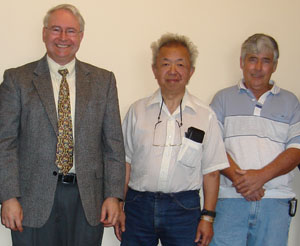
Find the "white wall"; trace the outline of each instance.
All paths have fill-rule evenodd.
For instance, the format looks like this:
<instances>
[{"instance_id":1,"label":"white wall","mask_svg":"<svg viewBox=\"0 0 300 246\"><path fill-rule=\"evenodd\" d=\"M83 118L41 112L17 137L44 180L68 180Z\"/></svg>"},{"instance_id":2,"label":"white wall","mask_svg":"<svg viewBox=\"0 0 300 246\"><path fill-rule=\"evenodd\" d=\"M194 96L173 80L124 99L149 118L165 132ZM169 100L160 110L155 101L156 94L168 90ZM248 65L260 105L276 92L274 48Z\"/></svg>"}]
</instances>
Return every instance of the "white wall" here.
<instances>
[{"instance_id":1,"label":"white wall","mask_svg":"<svg viewBox=\"0 0 300 246\"><path fill-rule=\"evenodd\" d=\"M199 49L199 56L196 66L196 71L190 82L189 89L208 104L212 97L219 89L236 83L241 76L239 65L239 53L241 43L249 36L257 32L262 32L272 35L278 41L281 51L278 68L273 77L279 85L294 92L300 98L299 68L300 46L300 0L254 0L250 1L238 0L111 0L92 0L78 1L68 1L76 5L81 11L86 21L86 28L85 35L77 58L114 71L118 84L121 113L123 118L131 102L152 93L157 87L151 71L151 58L150 43L166 32L175 32L189 36ZM8 68L18 66L33 60L39 59L45 52L41 34L43 16L49 8L63 2L54 0L47 0L7 1L1 0L0 5L1 12L0 19L1 26L0 57L0 75ZM299 229L300 231L300 211L291 224L290 241L289 246L296 246L300 240ZM0 246L6 246L11 244L8 230L0 226ZM104 236L104 246L114 246L118 244L113 235L112 230L107 229ZM300 198L300 173L296 172L295 188Z\"/></svg>"}]
</instances>

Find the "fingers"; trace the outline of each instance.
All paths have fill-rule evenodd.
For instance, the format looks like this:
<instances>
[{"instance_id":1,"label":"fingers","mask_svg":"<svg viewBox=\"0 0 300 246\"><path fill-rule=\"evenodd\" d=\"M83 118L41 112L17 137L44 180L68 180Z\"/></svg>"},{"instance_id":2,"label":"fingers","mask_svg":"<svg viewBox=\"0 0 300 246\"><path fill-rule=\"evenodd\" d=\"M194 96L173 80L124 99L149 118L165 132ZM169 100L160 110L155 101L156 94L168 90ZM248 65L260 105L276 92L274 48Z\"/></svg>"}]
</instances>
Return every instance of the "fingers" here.
<instances>
[{"instance_id":1,"label":"fingers","mask_svg":"<svg viewBox=\"0 0 300 246\"><path fill-rule=\"evenodd\" d=\"M115 234L118 240L121 241L121 237L122 233L120 226L120 225L118 222L114 227Z\"/></svg>"},{"instance_id":2,"label":"fingers","mask_svg":"<svg viewBox=\"0 0 300 246\"><path fill-rule=\"evenodd\" d=\"M213 234L213 228L211 223L206 221L203 221L201 220L198 225L198 226L195 239L195 243L197 243L197 246L205 246L209 244L212 238Z\"/></svg>"},{"instance_id":3,"label":"fingers","mask_svg":"<svg viewBox=\"0 0 300 246\"><path fill-rule=\"evenodd\" d=\"M248 193L242 194L247 201L258 201L262 199L264 195L265 190L262 188L259 189L251 193L247 194Z\"/></svg>"},{"instance_id":4,"label":"fingers","mask_svg":"<svg viewBox=\"0 0 300 246\"><path fill-rule=\"evenodd\" d=\"M2 219L2 223L5 227L14 231L18 231L22 232L23 231L22 222L23 216L19 217L5 217Z\"/></svg>"},{"instance_id":5,"label":"fingers","mask_svg":"<svg viewBox=\"0 0 300 246\"><path fill-rule=\"evenodd\" d=\"M201 236L199 240L197 242L195 239L195 241L197 244L197 246L206 246L210 244L208 243L212 240L210 239L209 238L205 236Z\"/></svg>"},{"instance_id":6,"label":"fingers","mask_svg":"<svg viewBox=\"0 0 300 246\"><path fill-rule=\"evenodd\" d=\"M235 169L235 172L238 174L243 175L247 173L247 171L245 170L239 169Z\"/></svg>"},{"instance_id":7,"label":"fingers","mask_svg":"<svg viewBox=\"0 0 300 246\"><path fill-rule=\"evenodd\" d=\"M104 223L106 218L106 209L103 205L101 211L101 213L100 222Z\"/></svg>"},{"instance_id":8,"label":"fingers","mask_svg":"<svg viewBox=\"0 0 300 246\"><path fill-rule=\"evenodd\" d=\"M24 231L23 230L22 223L23 217L22 215L22 219L16 220L15 222L16 226L16 230L20 232Z\"/></svg>"},{"instance_id":9,"label":"fingers","mask_svg":"<svg viewBox=\"0 0 300 246\"><path fill-rule=\"evenodd\" d=\"M2 219L1 221L4 226L14 231L18 231L22 232L23 230L22 224L23 216L23 212L22 208L20 204L16 198L12 198L3 202L1 210L1 215Z\"/></svg>"},{"instance_id":10,"label":"fingers","mask_svg":"<svg viewBox=\"0 0 300 246\"><path fill-rule=\"evenodd\" d=\"M103 224L105 227L114 226L118 222L120 214L120 208L118 199L114 198L107 198L104 202L102 206L102 208L100 220Z\"/></svg>"},{"instance_id":11,"label":"fingers","mask_svg":"<svg viewBox=\"0 0 300 246\"><path fill-rule=\"evenodd\" d=\"M259 193L262 199L263 195L264 197L265 190L266 189L262 188L259 190Z\"/></svg>"},{"instance_id":12,"label":"fingers","mask_svg":"<svg viewBox=\"0 0 300 246\"><path fill-rule=\"evenodd\" d=\"M125 219L121 219L123 220L120 220L120 230L123 232L125 232ZM124 216L125 218L125 215Z\"/></svg>"},{"instance_id":13,"label":"fingers","mask_svg":"<svg viewBox=\"0 0 300 246\"><path fill-rule=\"evenodd\" d=\"M196 236L194 242L198 244L199 243L201 242L202 237L200 231L197 230Z\"/></svg>"},{"instance_id":14,"label":"fingers","mask_svg":"<svg viewBox=\"0 0 300 246\"><path fill-rule=\"evenodd\" d=\"M119 213L114 211L108 211L107 215L107 219L104 221L108 224L110 225L108 226L115 226L117 222L119 217Z\"/></svg>"}]
</instances>

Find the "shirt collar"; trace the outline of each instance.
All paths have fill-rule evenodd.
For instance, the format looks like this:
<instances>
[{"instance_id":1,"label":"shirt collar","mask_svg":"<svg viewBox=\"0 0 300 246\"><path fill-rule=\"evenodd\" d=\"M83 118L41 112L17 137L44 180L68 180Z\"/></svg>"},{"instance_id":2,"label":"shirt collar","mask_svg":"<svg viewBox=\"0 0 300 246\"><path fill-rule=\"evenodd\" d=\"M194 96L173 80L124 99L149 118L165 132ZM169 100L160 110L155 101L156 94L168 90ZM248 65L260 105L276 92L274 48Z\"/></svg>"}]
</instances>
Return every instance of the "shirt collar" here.
<instances>
[{"instance_id":1,"label":"shirt collar","mask_svg":"<svg viewBox=\"0 0 300 246\"><path fill-rule=\"evenodd\" d=\"M189 93L187 89L185 89L185 93L182 100L182 110L184 110L186 106L187 107L191 108L195 113L196 111L196 104L194 103L192 95ZM157 90L156 90L152 96L151 95L146 105L148 107L155 104L159 104L160 106L162 99L161 90L159 89Z\"/></svg>"},{"instance_id":2,"label":"shirt collar","mask_svg":"<svg viewBox=\"0 0 300 246\"><path fill-rule=\"evenodd\" d=\"M75 70L75 58L70 62L67 64L63 65L63 66L57 63L51 58L47 55L47 60L49 68L51 74L58 78L61 78L61 76L58 72L58 70L64 69L68 69L68 73L67 77L71 77L74 76Z\"/></svg>"},{"instance_id":3,"label":"shirt collar","mask_svg":"<svg viewBox=\"0 0 300 246\"><path fill-rule=\"evenodd\" d=\"M270 85L274 85L272 87L269 91L271 93L275 95L279 93L280 92L280 88L276 85L275 81L271 80L269 82ZM248 92L249 91L246 87L244 83L244 79L241 79L238 83L238 87L240 91L244 91Z\"/></svg>"}]
</instances>

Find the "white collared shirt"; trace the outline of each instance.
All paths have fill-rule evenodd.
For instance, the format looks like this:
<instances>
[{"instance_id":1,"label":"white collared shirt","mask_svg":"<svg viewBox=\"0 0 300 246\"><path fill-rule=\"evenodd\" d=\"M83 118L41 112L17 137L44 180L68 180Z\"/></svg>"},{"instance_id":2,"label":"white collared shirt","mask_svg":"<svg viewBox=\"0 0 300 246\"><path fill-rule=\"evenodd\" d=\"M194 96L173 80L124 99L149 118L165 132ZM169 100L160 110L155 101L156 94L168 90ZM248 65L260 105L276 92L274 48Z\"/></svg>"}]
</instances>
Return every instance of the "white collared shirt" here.
<instances>
[{"instance_id":1,"label":"white collared shirt","mask_svg":"<svg viewBox=\"0 0 300 246\"><path fill-rule=\"evenodd\" d=\"M75 145L74 125L75 127L74 121L75 123L75 108L76 90L76 86L75 81L76 83L75 64L75 59L74 59L69 63L63 66L62 66L58 64L52 59L48 56L47 55L47 60L50 72L51 77L54 96L56 107L57 115L58 117L58 101L60 85L62 79L62 75L58 73L59 70L64 69L68 69L67 81L69 86L70 99L71 107L72 128L73 134L73 140ZM75 173L75 153L73 156L73 166L71 170L68 172L72 173Z\"/></svg>"},{"instance_id":2,"label":"white collared shirt","mask_svg":"<svg viewBox=\"0 0 300 246\"><path fill-rule=\"evenodd\" d=\"M219 127L214 112L207 106L186 91L182 101L182 125L179 129L178 125L181 121L180 116L180 107L177 108L173 114L170 114L165 104L163 104L160 118L161 122L155 131L155 141L154 138L154 127L157 122L162 100L161 92L158 89L151 97L145 98L138 101L131 106L123 122L123 130L126 154L126 160L131 166L129 186L133 189L140 191L148 191L155 192L159 191L168 193L200 189L203 181L203 175L218 170L229 167ZM196 142L185 137L185 133L189 127L194 127L205 132L204 138L202 143ZM181 146L169 146L176 143L181 134ZM160 146L153 146L153 142L157 142Z\"/></svg>"}]
</instances>

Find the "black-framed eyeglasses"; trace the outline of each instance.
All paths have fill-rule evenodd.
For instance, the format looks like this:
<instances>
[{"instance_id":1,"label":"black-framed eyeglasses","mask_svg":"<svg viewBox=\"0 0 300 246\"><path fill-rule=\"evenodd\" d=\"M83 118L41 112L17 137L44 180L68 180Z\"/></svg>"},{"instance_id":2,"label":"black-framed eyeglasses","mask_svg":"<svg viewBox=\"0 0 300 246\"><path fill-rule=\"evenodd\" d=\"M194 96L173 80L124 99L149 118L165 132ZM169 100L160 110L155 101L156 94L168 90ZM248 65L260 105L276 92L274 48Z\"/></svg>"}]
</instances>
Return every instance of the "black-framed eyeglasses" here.
<instances>
[{"instance_id":1,"label":"black-framed eyeglasses","mask_svg":"<svg viewBox=\"0 0 300 246\"><path fill-rule=\"evenodd\" d=\"M167 141L164 141L164 145L161 141L158 140L161 139L159 135L160 131L158 130L162 124L162 120L160 119L163 105L164 104L164 100L162 97L162 103L161 101L160 109L157 120L156 124L154 126L153 145L153 146L160 147L164 147L179 146L182 144L181 129L180 129L183 124L182 121L182 99L180 102L180 122L179 122L176 120L175 137L172 143L166 144L165 142ZM160 130L164 133L162 134L166 134L166 131Z\"/></svg>"}]
</instances>

